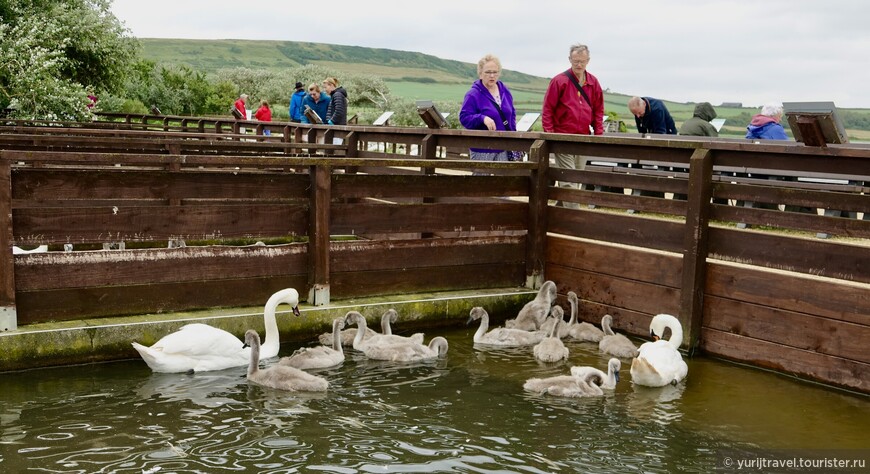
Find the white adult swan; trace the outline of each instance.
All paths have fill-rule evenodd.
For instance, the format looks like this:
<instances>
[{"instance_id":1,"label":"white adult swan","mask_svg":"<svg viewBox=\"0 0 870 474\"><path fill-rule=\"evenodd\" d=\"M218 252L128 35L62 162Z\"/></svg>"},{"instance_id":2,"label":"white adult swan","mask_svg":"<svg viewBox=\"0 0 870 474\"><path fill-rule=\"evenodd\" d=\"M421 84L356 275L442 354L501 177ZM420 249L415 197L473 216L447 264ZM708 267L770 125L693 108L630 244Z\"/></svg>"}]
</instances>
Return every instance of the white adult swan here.
<instances>
[{"instance_id":1,"label":"white adult swan","mask_svg":"<svg viewBox=\"0 0 870 474\"><path fill-rule=\"evenodd\" d=\"M443 337L438 336L433 338L427 346L413 341L401 342L380 345L376 344L366 346L363 351L366 356L370 359L391 361L396 362L416 362L434 359L445 356L448 350L448 345L447 340Z\"/></svg>"},{"instance_id":2,"label":"white adult swan","mask_svg":"<svg viewBox=\"0 0 870 474\"><path fill-rule=\"evenodd\" d=\"M612 315L606 314L602 319L601 323L604 334L604 336L599 343L599 350L608 354L623 358L631 358L637 356L637 347L624 335L614 333L611 328L612 320Z\"/></svg>"},{"instance_id":3,"label":"white adult swan","mask_svg":"<svg viewBox=\"0 0 870 474\"><path fill-rule=\"evenodd\" d=\"M596 368L588 366L577 366L571 367L570 371L573 376L584 377L588 374L597 374L600 378L599 386L604 389L614 389L620 378L621 361L616 358L611 358L608 363L608 369L606 373Z\"/></svg>"},{"instance_id":4,"label":"white adult swan","mask_svg":"<svg viewBox=\"0 0 870 474\"><path fill-rule=\"evenodd\" d=\"M578 306L579 304L577 294L570 290L567 295L568 300L571 307L571 315L568 323L567 336L575 340L593 342L600 342L604 335L603 331L597 327L587 322L578 322Z\"/></svg>"},{"instance_id":5,"label":"white adult swan","mask_svg":"<svg viewBox=\"0 0 870 474\"><path fill-rule=\"evenodd\" d=\"M246 331L244 347L248 349L250 353L247 379L256 384L270 388L289 391L325 392L328 388L328 381L321 377L310 374L293 367L277 364L264 369L259 369L260 345L260 339L258 334L254 329Z\"/></svg>"},{"instance_id":6,"label":"white adult swan","mask_svg":"<svg viewBox=\"0 0 870 474\"><path fill-rule=\"evenodd\" d=\"M133 346L153 371L167 373L212 371L247 365L250 357L250 349L244 348L239 338L224 330L200 323L184 325L178 331L168 334L149 347L133 342ZM282 303L290 304L295 315L299 317L298 301L299 295L295 289L287 288L274 293L267 301L264 308L264 318L266 337L260 354L264 359L277 356L280 346L276 314L277 307Z\"/></svg>"},{"instance_id":7,"label":"white adult swan","mask_svg":"<svg viewBox=\"0 0 870 474\"><path fill-rule=\"evenodd\" d=\"M545 362L557 362L568 358L570 352L558 336L559 324L550 325L549 335L545 338L533 348L533 353L536 359ZM559 305L553 307L549 319L561 320L565 313ZM548 321L542 326L547 326Z\"/></svg>"},{"instance_id":8,"label":"white adult swan","mask_svg":"<svg viewBox=\"0 0 870 474\"><path fill-rule=\"evenodd\" d=\"M525 304L515 319L505 321L505 328L518 329L529 331L534 331L539 329L546 319L556 298L556 286L554 282L548 280L543 283L536 296L533 300Z\"/></svg>"},{"instance_id":9,"label":"white adult swan","mask_svg":"<svg viewBox=\"0 0 870 474\"><path fill-rule=\"evenodd\" d=\"M410 341L422 343L424 337L422 333L417 333L409 337L387 334L376 334L367 339L365 338L366 330L366 321L362 314L356 311L349 311L345 317L345 325L357 324L357 333L352 343L354 350L364 351L364 347L375 345L383 345ZM388 317L385 313L384 317Z\"/></svg>"},{"instance_id":10,"label":"white adult swan","mask_svg":"<svg viewBox=\"0 0 870 474\"><path fill-rule=\"evenodd\" d=\"M336 366L342 363L345 358L341 341L341 330L345 327L345 322L343 317L333 319L333 342L331 347L323 345L321 346L300 348L288 357L282 357L277 364L293 367L300 369L318 369Z\"/></svg>"},{"instance_id":11,"label":"white adult swan","mask_svg":"<svg viewBox=\"0 0 870 474\"><path fill-rule=\"evenodd\" d=\"M545 337L544 333L537 331L533 332L514 328L496 328L491 331L487 332L489 324L489 317L487 312L481 307L474 307L470 312L470 316L467 322L468 325L473 321L480 320L480 326L473 336L473 342L476 344L482 344L498 346L522 346L538 344Z\"/></svg>"},{"instance_id":12,"label":"white adult swan","mask_svg":"<svg viewBox=\"0 0 870 474\"><path fill-rule=\"evenodd\" d=\"M658 314L652 320L650 326L650 334L656 340L652 342L646 342L640 346L637 357L633 359L630 371L633 383L640 385L654 387L660 387L670 384L676 384L686 377L688 368L679 351L683 336L681 325L677 318L668 314ZM671 337L667 340L661 339L666 328L671 328Z\"/></svg>"},{"instance_id":13,"label":"white adult swan","mask_svg":"<svg viewBox=\"0 0 870 474\"><path fill-rule=\"evenodd\" d=\"M600 386L595 383L599 380L599 375L594 373L590 373L582 376L566 375L555 376L546 378L535 378L529 379L524 383L523 388L527 391L543 394L565 397L587 397L602 396L603 392Z\"/></svg>"}]
</instances>

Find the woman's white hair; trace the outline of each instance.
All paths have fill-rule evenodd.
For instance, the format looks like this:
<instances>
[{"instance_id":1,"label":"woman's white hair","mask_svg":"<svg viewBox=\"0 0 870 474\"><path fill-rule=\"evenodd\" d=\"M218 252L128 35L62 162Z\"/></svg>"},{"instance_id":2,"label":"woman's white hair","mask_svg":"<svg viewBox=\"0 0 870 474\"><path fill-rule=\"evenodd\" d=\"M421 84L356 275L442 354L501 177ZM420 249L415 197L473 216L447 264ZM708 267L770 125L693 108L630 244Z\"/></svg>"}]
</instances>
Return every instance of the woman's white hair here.
<instances>
[{"instance_id":1,"label":"woman's white hair","mask_svg":"<svg viewBox=\"0 0 870 474\"><path fill-rule=\"evenodd\" d=\"M781 103L770 102L764 105L761 110L761 114L765 116L774 117L782 115L783 111L783 107Z\"/></svg>"}]
</instances>

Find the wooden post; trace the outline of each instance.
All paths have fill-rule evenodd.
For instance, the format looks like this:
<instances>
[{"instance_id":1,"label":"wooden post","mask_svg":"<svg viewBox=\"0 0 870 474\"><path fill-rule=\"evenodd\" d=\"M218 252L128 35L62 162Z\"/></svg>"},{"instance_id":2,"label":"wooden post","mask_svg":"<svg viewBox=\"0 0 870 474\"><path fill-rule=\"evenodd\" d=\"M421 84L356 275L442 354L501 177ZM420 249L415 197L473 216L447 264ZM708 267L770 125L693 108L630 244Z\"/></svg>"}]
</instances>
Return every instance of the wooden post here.
<instances>
[{"instance_id":1,"label":"wooden post","mask_svg":"<svg viewBox=\"0 0 870 474\"><path fill-rule=\"evenodd\" d=\"M683 259L679 318L684 330L684 344L690 356L695 354L699 344L704 305L703 297L706 284L706 261L708 250L709 217L711 209L713 160L710 150L700 148L695 150L690 160L690 170Z\"/></svg>"},{"instance_id":2,"label":"wooden post","mask_svg":"<svg viewBox=\"0 0 870 474\"><path fill-rule=\"evenodd\" d=\"M545 280L544 272L546 256L546 242L548 202L548 190L549 184L548 180L549 156L548 143L543 140L536 140L531 146L529 154L529 161L538 162L538 167L531 171L530 178L528 231L526 243L526 288L539 289Z\"/></svg>"},{"instance_id":3,"label":"wooden post","mask_svg":"<svg viewBox=\"0 0 870 474\"><path fill-rule=\"evenodd\" d=\"M14 257L12 250L13 235L12 216L11 160L0 159L0 332L8 331L17 329L17 312L15 300Z\"/></svg>"},{"instance_id":4,"label":"wooden post","mask_svg":"<svg viewBox=\"0 0 870 474\"><path fill-rule=\"evenodd\" d=\"M422 159L432 160L436 159L437 145L437 138L430 134L424 137L421 141L419 152ZM421 169L422 174L429 175L435 175L435 167L425 167ZM422 197L422 203L435 203L435 198L433 197ZM430 232L421 232L421 238L434 238L434 233ZM406 145L406 150L410 149L410 145Z\"/></svg>"},{"instance_id":5,"label":"wooden post","mask_svg":"<svg viewBox=\"0 0 870 474\"><path fill-rule=\"evenodd\" d=\"M309 292L308 303L314 305L325 305L330 303L329 262L330 230L329 226L330 218L331 184L331 167L327 165L310 166L311 193L310 197L309 242L308 246L309 262Z\"/></svg>"}]
</instances>

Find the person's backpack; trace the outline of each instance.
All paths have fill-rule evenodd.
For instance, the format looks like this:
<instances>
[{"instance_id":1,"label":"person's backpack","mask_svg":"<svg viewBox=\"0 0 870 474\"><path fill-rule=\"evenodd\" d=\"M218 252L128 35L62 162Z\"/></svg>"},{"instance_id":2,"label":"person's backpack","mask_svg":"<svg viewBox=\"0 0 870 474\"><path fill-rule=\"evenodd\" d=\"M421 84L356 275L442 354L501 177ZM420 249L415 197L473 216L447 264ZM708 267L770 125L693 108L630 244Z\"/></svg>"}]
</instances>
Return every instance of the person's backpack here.
<instances>
[{"instance_id":1,"label":"person's backpack","mask_svg":"<svg viewBox=\"0 0 870 474\"><path fill-rule=\"evenodd\" d=\"M231 105L230 113L237 119L242 119L243 117L242 113L233 105L232 107Z\"/></svg>"}]
</instances>

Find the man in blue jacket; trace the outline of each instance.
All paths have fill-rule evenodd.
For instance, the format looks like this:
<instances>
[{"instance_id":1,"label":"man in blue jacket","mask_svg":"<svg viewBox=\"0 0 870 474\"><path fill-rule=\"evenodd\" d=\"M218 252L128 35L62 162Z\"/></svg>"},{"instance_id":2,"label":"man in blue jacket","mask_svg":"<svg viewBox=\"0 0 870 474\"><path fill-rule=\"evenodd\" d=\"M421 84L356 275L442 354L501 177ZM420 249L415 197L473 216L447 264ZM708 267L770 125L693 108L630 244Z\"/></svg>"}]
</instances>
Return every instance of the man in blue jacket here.
<instances>
[{"instance_id":1,"label":"man in blue jacket","mask_svg":"<svg viewBox=\"0 0 870 474\"><path fill-rule=\"evenodd\" d=\"M306 95L302 82L295 82L295 91L291 97L289 107L289 113L290 121L298 123L302 121L304 110L302 106L303 99Z\"/></svg>"},{"instance_id":2,"label":"man in blue jacket","mask_svg":"<svg viewBox=\"0 0 870 474\"><path fill-rule=\"evenodd\" d=\"M653 134L677 134L677 130L673 119L663 102L657 99L649 97L632 97L628 103L628 107L631 113L635 116L636 124L639 133L644 134L648 133Z\"/></svg>"}]
</instances>

